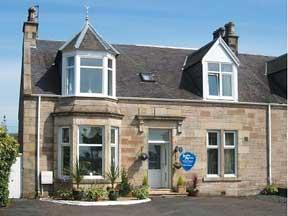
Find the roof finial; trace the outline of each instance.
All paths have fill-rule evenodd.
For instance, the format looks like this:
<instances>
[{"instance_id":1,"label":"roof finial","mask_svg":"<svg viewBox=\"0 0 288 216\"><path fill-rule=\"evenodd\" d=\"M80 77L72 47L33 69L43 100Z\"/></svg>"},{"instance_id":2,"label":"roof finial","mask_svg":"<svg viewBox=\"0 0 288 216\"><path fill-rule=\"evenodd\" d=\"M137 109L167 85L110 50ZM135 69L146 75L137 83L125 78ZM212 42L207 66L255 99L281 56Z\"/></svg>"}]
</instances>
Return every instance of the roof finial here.
<instances>
[{"instance_id":1,"label":"roof finial","mask_svg":"<svg viewBox=\"0 0 288 216\"><path fill-rule=\"evenodd\" d=\"M87 23L89 20L89 8L90 8L87 4L85 7L86 11L86 15L85 20Z\"/></svg>"}]
</instances>

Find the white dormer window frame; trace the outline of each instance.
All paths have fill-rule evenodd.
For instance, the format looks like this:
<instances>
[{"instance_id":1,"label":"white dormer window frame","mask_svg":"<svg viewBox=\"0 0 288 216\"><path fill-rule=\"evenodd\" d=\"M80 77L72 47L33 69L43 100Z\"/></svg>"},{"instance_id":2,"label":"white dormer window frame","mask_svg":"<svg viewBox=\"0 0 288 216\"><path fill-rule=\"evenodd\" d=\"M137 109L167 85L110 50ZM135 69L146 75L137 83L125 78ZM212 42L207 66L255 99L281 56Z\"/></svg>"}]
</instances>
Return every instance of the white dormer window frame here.
<instances>
[{"instance_id":1,"label":"white dormer window frame","mask_svg":"<svg viewBox=\"0 0 288 216\"><path fill-rule=\"evenodd\" d=\"M207 53L202 60L202 68L203 74L202 72L203 78L202 76L203 84L203 100L220 101L238 101L238 67L240 63L238 58L220 36ZM210 94L209 87L209 76L213 76L217 77L218 85L217 94ZM223 94L223 81L225 76L231 78L231 95ZM218 56L218 53L216 52L217 46L221 46L226 54L226 57ZM223 70L222 65L231 65L231 70L227 71L228 70ZM218 69L213 69L209 68L208 64L213 64L218 65Z\"/></svg>"},{"instance_id":2,"label":"white dormer window frame","mask_svg":"<svg viewBox=\"0 0 288 216\"><path fill-rule=\"evenodd\" d=\"M116 60L115 56L107 52L99 51L101 52L93 51L82 51L79 50L71 52L63 53L62 58L62 96L72 96L95 97L106 97L116 99ZM100 91L95 82L94 89L86 90L81 89L81 76L86 73L83 71L85 70L91 74L94 69L94 73L101 73L101 75L95 75L93 78L101 77L101 84ZM85 59L89 61L89 59L95 59L95 63L99 60L102 60L102 65L94 64L81 64L81 60ZM68 59L74 58L74 65L68 64ZM74 68L74 76L71 76L71 72ZM73 84L69 83L69 80L73 80ZM93 84L89 83L91 88ZM92 79L86 79L89 81ZM68 77L74 77L72 78Z\"/></svg>"}]
</instances>

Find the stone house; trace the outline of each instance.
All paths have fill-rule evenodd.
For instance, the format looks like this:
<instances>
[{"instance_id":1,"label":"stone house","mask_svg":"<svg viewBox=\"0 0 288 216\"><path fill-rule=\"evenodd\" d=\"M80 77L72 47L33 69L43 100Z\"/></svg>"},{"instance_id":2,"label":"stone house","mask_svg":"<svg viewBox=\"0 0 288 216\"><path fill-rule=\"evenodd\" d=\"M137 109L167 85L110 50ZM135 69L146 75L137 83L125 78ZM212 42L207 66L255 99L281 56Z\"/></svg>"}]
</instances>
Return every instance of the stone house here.
<instances>
[{"instance_id":1,"label":"stone house","mask_svg":"<svg viewBox=\"0 0 288 216\"><path fill-rule=\"evenodd\" d=\"M36 7L28 10L28 19L23 26L23 50L21 84L19 107L19 141L22 147L23 157L23 197L33 197L42 190L51 191L64 182L70 181L69 172L74 169L77 160L84 171L83 185L93 183L106 184L105 174L111 165L127 169L131 184L140 185L145 174L152 188L172 188L176 184L178 176L183 175L189 181L192 175L198 175L200 194L223 194L237 196L257 193L271 182L286 188L287 152L287 76L286 57L274 57L238 53L238 38L234 24L230 22L215 31L211 41L199 49L110 44L99 35L87 19L81 31L68 41L38 40L38 24ZM176 169L175 164L183 152L192 152L196 157L196 162L191 170ZM53 185L41 185L41 171L53 171ZM148 160L141 160L139 155L148 155Z\"/></svg>"}]
</instances>

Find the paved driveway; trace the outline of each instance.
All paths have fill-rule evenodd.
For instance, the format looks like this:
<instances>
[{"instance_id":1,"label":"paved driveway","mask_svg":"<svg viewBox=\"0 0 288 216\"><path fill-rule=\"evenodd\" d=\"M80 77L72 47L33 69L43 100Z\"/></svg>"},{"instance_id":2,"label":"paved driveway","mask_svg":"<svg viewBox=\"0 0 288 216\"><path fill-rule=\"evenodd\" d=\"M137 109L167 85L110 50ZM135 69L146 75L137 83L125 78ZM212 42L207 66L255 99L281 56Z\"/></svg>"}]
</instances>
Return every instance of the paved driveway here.
<instances>
[{"instance_id":1,"label":"paved driveway","mask_svg":"<svg viewBox=\"0 0 288 216\"><path fill-rule=\"evenodd\" d=\"M36 215L47 216L84 216L89 215L98 216L120 216L124 215L131 216L167 216L171 215L190 216L240 216L264 216L268 215L279 216L286 215L286 203L273 202L265 200L241 198L217 197L177 197L175 198L154 198L150 203L128 206L95 207L84 207L55 204L47 202L35 200L15 200L8 208L0 209L0 216L32 216Z\"/></svg>"}]
</instances>

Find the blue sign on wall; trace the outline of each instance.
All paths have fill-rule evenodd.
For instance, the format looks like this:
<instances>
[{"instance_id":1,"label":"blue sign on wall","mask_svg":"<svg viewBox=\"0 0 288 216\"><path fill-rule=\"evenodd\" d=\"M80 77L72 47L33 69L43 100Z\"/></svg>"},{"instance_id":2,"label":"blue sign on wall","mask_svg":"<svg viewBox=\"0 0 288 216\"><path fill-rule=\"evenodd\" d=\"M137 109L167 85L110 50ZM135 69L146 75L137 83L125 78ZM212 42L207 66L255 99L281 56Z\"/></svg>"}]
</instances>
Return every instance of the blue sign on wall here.
<instances>
[{"instance_id":1,"label":"blue sign on wall","mask_svg":"<svg viewBox=\"0 0 288 216\"><path fill-rule=\"evenodd\" d=\"M196 155L190 152L184 152L180 155L179 159L180 163L181 163L183 168L185 171L189 171L195 164L196 160Z\"/></svg>"}]
</instances>

